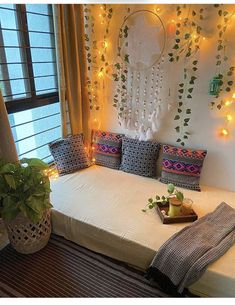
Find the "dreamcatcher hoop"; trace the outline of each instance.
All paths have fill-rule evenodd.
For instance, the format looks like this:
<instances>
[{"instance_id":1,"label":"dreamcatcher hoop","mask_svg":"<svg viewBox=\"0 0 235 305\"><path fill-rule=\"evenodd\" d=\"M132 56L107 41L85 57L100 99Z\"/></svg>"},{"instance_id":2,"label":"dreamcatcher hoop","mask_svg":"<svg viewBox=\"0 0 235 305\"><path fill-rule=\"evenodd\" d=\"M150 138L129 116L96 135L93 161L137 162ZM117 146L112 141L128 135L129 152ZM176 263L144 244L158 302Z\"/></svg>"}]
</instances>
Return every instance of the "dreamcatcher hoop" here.
<instances>
[{"instance_id":1,"label":"dreamcatcher hoop","mask_svg":"<svg viewBox=\"0 0 235 305\"><path fill-rule=\"evenodd\" d=\"M119 31L118 39L117 41L118 49L121 50L121 40L120 33L122 30L127 20L134 15L140 13L146 12L151 14L155 16L160 22L161 26L163 30L163 45L160 53L156 60L150 65L148 67L142 68L137 68L125 61L121 55L121 53L120 52L120 57L123 63L128 67L135 71L144 71L149 69L153 66L160 61L165 49L167 36L165 27L163 22L159 15L154 12L150 10L139 10L133 12L126 17L122 23L120 28Z\"/></svg>"}]
</instances>

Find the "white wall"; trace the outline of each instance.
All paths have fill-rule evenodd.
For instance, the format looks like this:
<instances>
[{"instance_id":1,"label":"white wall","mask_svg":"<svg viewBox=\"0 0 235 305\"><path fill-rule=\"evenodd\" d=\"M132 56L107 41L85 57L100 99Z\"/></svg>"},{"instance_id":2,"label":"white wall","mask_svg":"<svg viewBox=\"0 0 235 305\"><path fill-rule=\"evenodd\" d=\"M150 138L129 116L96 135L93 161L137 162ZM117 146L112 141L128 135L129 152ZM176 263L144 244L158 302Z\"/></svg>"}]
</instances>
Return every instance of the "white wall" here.
<instances>
[{"instance_id":1,"label":"white wall","mask_svg":"<svg viewBox=\"0 0 235 305\"><path fill-rule=\"evenodd\" d=\"M215 58L217 33L216 26L216 16L213 9L207 6L208 14L207 19L204 23L206 39L201 46L200 57L200 63L197 81L191 104L192 112L192 118L189 130L192 134L185 147L208 150L208 154L205 160L200 183L225 189L235 191L235 144L234 140L235 132L235 123L231 122L229 126L230 132L229 136L226 138L219 136L218 131L222 126L226 126L224 118L226 111L211 111L209 105L213 98L208 95L208 87L209 81L215 74ZM105 77L105 92L100 120L101 122L101 129L117 132L129 133L121 129L118 122L116 110L112 105L114 90L114 85L112 81ZM163 117L160 130L156 137L160 142L174 144L177 136L174 131L175 123L173 119L175 115L175 107ZM172 69L172 66L167 65L164 72L162 100L166 99L169 85L173 93L176 89L177 84L181 75L182 63ZM116 11L111 23L111 32L112 34L109 38L109 57L114 57L117 37L117 31L122 21L123 14L122 13L124 6L118 6L115 7ZM227 38L228 38L227 47L230 63L235 66L235 37L234 33L235 25L235 18L233 18L229 28ZM172 5L165 5L161 7L162 20L166 23L171 19L174 13ZM157 6L135 5L135 9L145 8L152 9ZM228 5L229 11L235 10L235 5ZM235 120L235 102L230 112L234 113L234 122ZM166 54L171 50L167 49ZM171 41L167 42L172 45ZM228 96L230 98L231 92Z\"/></svg>"}]
</instances>

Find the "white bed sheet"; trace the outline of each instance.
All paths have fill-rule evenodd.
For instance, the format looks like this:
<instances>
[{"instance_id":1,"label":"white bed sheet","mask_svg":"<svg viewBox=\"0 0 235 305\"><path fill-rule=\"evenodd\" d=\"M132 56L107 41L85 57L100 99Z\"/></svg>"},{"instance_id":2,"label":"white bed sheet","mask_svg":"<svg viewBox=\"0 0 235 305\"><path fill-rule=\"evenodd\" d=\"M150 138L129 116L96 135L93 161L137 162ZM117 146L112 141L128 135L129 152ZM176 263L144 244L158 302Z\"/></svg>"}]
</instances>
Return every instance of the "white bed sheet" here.
<instances>
[{"instance_id":1,"label":"white bed sheet","mask_svg":"<svg viewBox=\"0 0 235 305\"><path fill-rule=\"evenodd\" d=\"M99 166L93 166L87 169L68 175L60 177L57 181L52 181L51 186L52 190L51 199L53 206L52 221L54 233L62 236L92 250L126 262L142 269L146 269L149 265L159 247L169 238L188 224L177 224L163 225L154 209L144 214L141 210L146 204L148 198L158 194L162 195L166 193L166 186L155 179L147 178ZM209 266L206 272L197 283L191 286L191 291L200 295L215 296L235 297L235 245L225 255ZM215 209L217 205L224 201L235 208L235 192L229 192L209 187L202 187L202 193L183 189L186 197L191 198L194 202L193 208L200 217Z\"/></svg>"}]
</instances>

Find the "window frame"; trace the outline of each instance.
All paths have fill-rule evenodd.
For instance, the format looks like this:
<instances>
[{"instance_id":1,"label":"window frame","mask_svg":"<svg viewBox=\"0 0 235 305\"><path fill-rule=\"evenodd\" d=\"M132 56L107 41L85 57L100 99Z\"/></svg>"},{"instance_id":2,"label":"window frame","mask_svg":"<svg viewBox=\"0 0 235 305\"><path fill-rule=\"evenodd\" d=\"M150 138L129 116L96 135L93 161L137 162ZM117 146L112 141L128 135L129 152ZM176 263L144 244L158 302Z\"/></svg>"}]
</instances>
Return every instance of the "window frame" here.
<instances>
[{"instance_id":1,"label":"window frame","mask_svg":"<svg viewBox=\"0 0 235 305\"><path fill-rule=\"evenodd\" d=\"M19 25L19 29L15 29L21 37L23 44L20 48L24 48L25 50L24 55L26 59L18 64L25 64L27 71L27 76L26 78L29 82L29 90L26 90L26 92L23 92L32 96L18 99L14 98L15 99L9 101L5 101L5 103L8 114L12 114L18 112L35 108L48 105L59 102L59 98L58 89L54 92L37 95L35 85L35 78L33 70L33 65L31 53L31 48L27 21L27 17L26 4L15 4L15 9L8 9L16 12ZM37 62L41 64L46 63L56 63L54 60L49 62ZM40 15L45 15L53 18L53 16L48 14L34 13ZM5 54L5 48L4 44L0 45L3 50L3 54ZM38 76L41 77L57 76L57 68L56 71L56 75ZM7 65L9 64L5 61L0 65ZM8 81L12 79L6 79L2 81ZM50 32L51 35L55 35L54 33ZM2 27L1 30L5 30ZM39 33L42 31L36 31ZM50 47L51 49L56 47Z\"/></svg>"}]
</instances>

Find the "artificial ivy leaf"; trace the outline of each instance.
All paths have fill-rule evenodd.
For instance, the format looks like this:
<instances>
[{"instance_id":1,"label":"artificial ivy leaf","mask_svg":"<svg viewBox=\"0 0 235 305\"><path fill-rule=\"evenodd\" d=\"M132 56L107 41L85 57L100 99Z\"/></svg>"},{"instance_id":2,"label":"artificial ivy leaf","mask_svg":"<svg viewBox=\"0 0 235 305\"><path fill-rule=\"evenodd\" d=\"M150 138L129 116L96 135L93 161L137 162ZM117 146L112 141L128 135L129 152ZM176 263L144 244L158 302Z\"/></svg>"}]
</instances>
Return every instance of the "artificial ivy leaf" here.
<instances>
[{"instance_id":1,"label":"artificial ivy leaf","mask_svg":"<svg viewBox=\"0 0 235 305\"><path fill-rule=\"evenodd\" d=\"M193 71L197 71L198 70L197 67L193 67Z\"/></svg>"},{"instance_id":2,"label":"artificial ivy leaf","mask_svg":"<svg viewBox=\"0 0 235 305\"><path fill-rule=\"evenodd\" d=\"M180 108L183 104L183 102L180 102L178 104Z\"/></svg>"},{"instance_id":3,"label":"artificial ivy leaf","mask_svg":"<svg viewBox=\"0 0 235 305\"><path fill-rule=\"evenodd\" d=\"M178 30L176 30L176 35L180 35L180 31Z\"/></svg>"},{"instance_id":4,"label":"artificial ivy leaf","mask_svg":"<svg viewBox=\"0 0 235 305\"><path fill-rule=\"evenodd\" d=\"M172 57L168 60L171 62L175 61L174 60L174 58Z\"/></svg>"},{"instance_id":5,"label":"artificial ivy leaf","mask_svg":"<svg viewBox=\"0 0 235 305\"><path fill-rule=\"evenodd\" d=\"M196 59L194 62L193 60L193 65L197 65L198 61Z\"/></svg>"},{"instance_id":6,"label":"artificial ivy leaf","mask_svg":"<svg viewBox=\"0 0 235 305\"><path fill-rule=\"evenodd\" d=\"M231 90L228 86L225 90L228 92L232 91Z\"/></svg>"},{"instance_id":7,"label":"artificial ivy leaf","mask_svg":"<svg viewBox=\"0 0 235 305\"><path fill-rule=\"evenodd\" d=\"M182 144L180 145L185 146L185 143L183 142L180 143Z\"/></svg>"},{"instance_id":8,"label":"artificial ivy leaf","mask_svg":"<svg viewBox=\"0 0 235 305\"><path fill-rule=\"evenodd\" d=\"M150 198L149 197L148 202L152 203L154 201L152 200L154 199Z\"/></svg>"},{"instance_id":9,"label":"artificial ivy leaf","mask_svg":"<svg viewBox=\"0 0 235 305\"><path fill-rule=\"evenodd\" d=\"M188 33L186 33L184 38L187 39L191 38L190 37L190 34Z\"/></svg>"},{"instance_id":10,"label":"artificial ivy leaf","mask_svg":"<svg viewBox=\"0 0 235 305\"><path fill-rule=\"evenodd\" d=\"M178 92L183 93L184 91L184 89L179 89Z\"/></svg>"},{"instance_id":11,"label":"artificial ivy leaf","mask_svg":"<svg viewBox=\"0 0 235 305\"><path fill-rule=\"evenodd\" d=\"M186 109L186 114L191 114L191 109Z\"/></svg>"},{"instance_id":12,"label":"artificial ivy leaf","mask_svg":"<svg viewBox=\"0 0 235 305\"><path fill-rule=\"evenodd\" d=\"M179 43L180 41L180 39L178 38L174 40L177 42L175 43Z\"/></svg>"},{"instance_id":13,"label":"artificial ivy leaf","mask_svg":"<svg viewBox=\"0 0 235 305\"><path fill-rule=\"evenodd\" d=\"M124 60L128 63L129 63L129 55L127 54L125 54Z\"/></svg>"},{"instance_id":14,"label":"artificial ivy leaf","mask_svg":"<svg viewBox=\"0 0 235 305\"><path fill-rule=\"evenodd\" d=\"M186 135L183 136L184 139L188 139L188 136Z\"/></svg>"},{"instance_id":15,"label":"artificial ivy leaf","mask_svg":"<svg viewBox=\"0 0 235 305\"><path fill-rule=\"evenodd\" d=\"M179 120L180 118L179 114L178 116L177 114L174 119L175 120Z\"/></svg>"},{"instance_id":16,"label":"artificial ivy leaf","mask_svg":"<svg viewBox=\"0 0 235 305\"><path fill-rule=\"evenodd\" d=\"M228 81L228 85L231 86L233 85L233 81Z\"/></svg>"},{"instance_id":17,"label":"artificial ivy leaf","mask_svg":"<svg viewBox=\"0 0 235 305\"><path fill-rule=\"evenodd\" d=\"M193 9L192 14L193 17L194 15L195 17L196 13Z\"/></svg>"},{"instance_id":18,"label":"artificial ivy leaf","mask_svg":"<svg viewBox=\"0 0 235 305\"><path fill-rule=\"evenodd\" d=\"M171 58L173 55L173 53L168 53L168 54Z\"/></svg>"},{"instance_id":19,"label":"artificial ivy leaf","mask_svg":"<svg viewBox=\"0 0 235 305\"><path fill-rule=\"evenodd\" d=\"M116 63L114 66L119 70L121 69L121 67L120 63Z\"/></svg>"},{"instance_id":20,"label":"artificial ivy leaf","mask_svg":"<svg viewBox=\"0 0 235 305\"><path fill-rule=\"evenodd\" d=\"M192 93L193 89L194 88L189 88L188 91L190 93Z\"/></svg>"},{"instance_id":21,"label":"artificial ivy leaf","mask_svg":"<svg viewBox=\"0 0 235 305\"><path fill-rule=\"evenodd\" d=\"M180 83L179 86L182 87L184 86L184 83Z\"/></svg>"},{"instance_id":22,"label":"artificial ivy leaf","mask_svg":"<svg viewBox=\"0 0 235 305\"><path fill-rule=\"evenodd\" d=\"M181 139L179 138L175 141L177 142L181 142Z\"/></svg>"},{"instance_id":23,"label":"artificial ivy leaf","mask_svg":"<svg viewBox=\"0 0 235 305\"><path fill-rule=\"evenodd\" d=\"M191 98L193 97L189 94L188 93L187 98Z\"/></svg>"},{"instance_id":24,"label":"artificial ivy leaf","mask_svg":"<svg viewBox=\"0 0 235 305\"><path fill-rule=\"evenodd\" d=\"M175 44L173 48L174 49L179 49L179 45L177 44Z\"/></svg>"},{"instance_id":25,"label":"artificial ivy leaf","mask_svg":"<svg viewBox=\"0 0 235 305\"><path fill-rule=\"evenodd\" d=\"M184 121L186 123L188 123L190 120L190 118L185 118Z\"/></svg>"},{"instance_id":26,"label":"artificial ivy leaf","mask_svg":"<svg viewBox=\"0 0 235 305\"><path fill-rule=\"evenodd\" d=\"M179 108L177 109L178 113L181 113L182 111L183 110Z\"/></svg>"},{"instance_id":27,"label":"artificial ivy leaf","mask_svg":"<svg viewBox=\"0 0 235 305\"><path fill-rule=\"evenodd\" d=\"M176 127L175 128L175 129L178 134L180 131L180 127L178 126Z\"/></svg>"}]
</instances>

